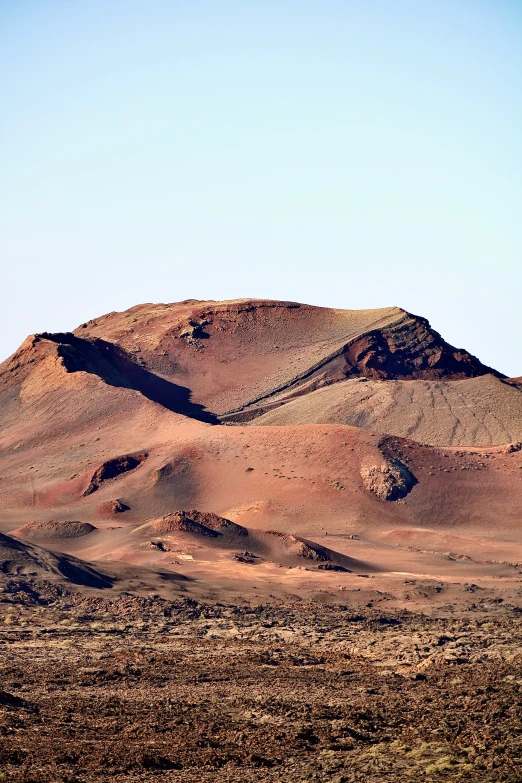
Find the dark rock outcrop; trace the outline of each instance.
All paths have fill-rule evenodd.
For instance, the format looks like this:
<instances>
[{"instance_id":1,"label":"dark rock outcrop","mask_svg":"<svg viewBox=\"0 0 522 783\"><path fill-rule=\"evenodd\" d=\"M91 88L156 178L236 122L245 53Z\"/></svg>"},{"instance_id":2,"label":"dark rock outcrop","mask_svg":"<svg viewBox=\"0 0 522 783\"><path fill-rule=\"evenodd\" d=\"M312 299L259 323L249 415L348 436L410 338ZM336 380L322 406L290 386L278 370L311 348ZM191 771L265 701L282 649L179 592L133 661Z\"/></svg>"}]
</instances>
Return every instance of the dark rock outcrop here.
<instances>
[{"instance_id":1,"label":"dark rock outcrop","mask_svg":"<svg viewBox=\"0 0 522 783\"><path fill-rule=\"evenodd\" d=\"M104 462L93 473L87 487L82 494L88 496L97 490L103 483L124 473L136 469L149 455L145 452L138 452L133 454L123 455Z\"/></svg>"}]
</instances>

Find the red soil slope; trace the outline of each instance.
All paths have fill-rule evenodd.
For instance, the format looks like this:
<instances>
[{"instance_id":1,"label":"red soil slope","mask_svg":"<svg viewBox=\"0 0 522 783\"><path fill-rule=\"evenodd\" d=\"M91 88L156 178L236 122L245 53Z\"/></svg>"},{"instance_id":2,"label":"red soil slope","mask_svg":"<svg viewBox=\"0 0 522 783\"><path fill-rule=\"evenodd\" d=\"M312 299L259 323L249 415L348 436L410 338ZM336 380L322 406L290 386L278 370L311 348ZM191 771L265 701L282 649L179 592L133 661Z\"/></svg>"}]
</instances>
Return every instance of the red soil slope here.
<instances>
[{"instance_id":1,"label":"red soil slope","mask_svg":"<svg viewBox=\"0 0 522 783\"><path fill-rule=\"evenodd\" d=\"M188 509L217 514L248 529L266 563L253 569L268 580L282 579L276 560L289 564L287 548L311 541L365 565L367 572L409 570L399 557L387 563L380 549L365 550L364 538L387 546L416 547L512 561L522 558L520 511L522 500L522 453L517 445L480 448L436 447L339 423L269 424L216 426L217 417L286 394L297 396L286 408L342 387L356 377L368 377L367 385L392 384L472 384L484 380L504 388L504 381L473 357L444 343L425 321L395 308L376 311L340 311L276 302L242 302L140 306L122 314L110 314L69 334L32 336L0 369L0 530L26 536L28 523L75 520L96 526L88 536L47 538L45 546L90 560L115 560L152 567L157 563L201 580L232 574L248 580L243 569L253 565L236 559L250 547L218 536L219 544L186 539L187 531L179 530L178 555L141 544L156 540L154 529L140 542L133 531L143 523ZM271 529L293 537L277 553L266 532ZM412 412L403 398L401 416L406 423ZM361 423L379 430L378 416ZM515 383L508 388L518 395Z\"/></svg>"}]
</instances>

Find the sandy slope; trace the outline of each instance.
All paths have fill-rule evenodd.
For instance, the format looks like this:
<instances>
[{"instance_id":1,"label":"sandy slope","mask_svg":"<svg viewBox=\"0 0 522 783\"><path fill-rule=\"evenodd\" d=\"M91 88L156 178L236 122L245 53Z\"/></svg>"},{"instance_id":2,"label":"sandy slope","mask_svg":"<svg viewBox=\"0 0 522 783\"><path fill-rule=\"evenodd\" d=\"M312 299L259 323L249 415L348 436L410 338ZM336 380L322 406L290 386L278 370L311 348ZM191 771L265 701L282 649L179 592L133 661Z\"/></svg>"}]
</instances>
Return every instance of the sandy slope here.
<instances>
[{"instance_id":1,"label":"sandy slope","mask_svg":"<svg viewBox=\"0 0 522 783\"><path fill-rule=\"evenodd\" d=\"M522 498L522 454L500 447L468 450L440 449L397 440L384 448L407 465L419 481L407 496L395 502L382 500L365 487L361 474L362 467L387 463L378 436L344 425L306 425L298 427L219 427L183 420L158 408L158 416L148 410L147 427L139 410L135 420L107 420L97 430L97 439L83 445L54 441L52 459L48 443L18 448L9 459L4 459L0 520L2 531L9 532L34 519L77 520L93 523L99 530L79 538L48 540L45 545L93 561L118 560L127 564L172 570L214 586L236 584L236 593L264 583L285 590L317 590L339 584L339 575L320 574L315 563L303 563L311 572L295 571L296 562L285 559L281 551L268 553L260 548L259 538L215 549L206 538L170 536L166 552L139 546L158 537L149 533L138 540L132 532L145 521L184 507L216 512L254 531L278 530L318 542L357 562L356 573L379 573L379 587L388 590L396 572L422 575L427 578L471 582L494 576L483 560L522 561L519 515ZM116 457L127 446L147 451L148 458L133 470L109 479L90 495L83 494L101 459ZM121 498L130 510L108 516L101 509L114 498ZM254 566L236 561L235 555L247 549L263 559ZM473 560L441 560L437 552L453 552ZM354 586L356 577L342 575L342 584ZM31 482L27 478L35 469L39 472ZM518 570L507 570L514 578Z\"/></svg>"},{"instance_id":2,"label":"sandy slope","mask_svg":"<svg viewBox=\"0 0 522 783\"><path fill-rule=\"evenodd\" d=\"M254 425L289 425L319 423L342 423L409 438L434 445L471 446L501 444L522 439L522 392L519 387L509 384L490 374L481 377L454 381L407 380L379 381L364 379L347 380L292 399L252 420Z\"/></svg>"}]
</instances>

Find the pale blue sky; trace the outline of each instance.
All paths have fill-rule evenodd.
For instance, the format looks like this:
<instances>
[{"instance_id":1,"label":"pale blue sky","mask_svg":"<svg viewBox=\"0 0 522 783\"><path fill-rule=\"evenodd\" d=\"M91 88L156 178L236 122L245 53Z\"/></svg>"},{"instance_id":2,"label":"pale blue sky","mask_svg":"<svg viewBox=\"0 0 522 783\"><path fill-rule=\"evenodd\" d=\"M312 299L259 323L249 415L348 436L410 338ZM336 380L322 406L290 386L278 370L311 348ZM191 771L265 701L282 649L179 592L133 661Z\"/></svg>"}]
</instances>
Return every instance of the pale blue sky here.
<instances>
[{"instance_id":1,"label":"pale blue sky","mask_svg":"<svg viewBox=\"0 0 522 783\"><path fill-rule=\"evenodd\" d=\"M33 331L70 329L92 317L147 301L175 301L187 298L269 297L351 309L397 305L425 316L447 340L474 353L507 374L521 375L520 314L522 271L522 3L516 0L242 0L60 0L0 0L0 255L2 266L0 360Z\"/></svg>"}]
</instances>

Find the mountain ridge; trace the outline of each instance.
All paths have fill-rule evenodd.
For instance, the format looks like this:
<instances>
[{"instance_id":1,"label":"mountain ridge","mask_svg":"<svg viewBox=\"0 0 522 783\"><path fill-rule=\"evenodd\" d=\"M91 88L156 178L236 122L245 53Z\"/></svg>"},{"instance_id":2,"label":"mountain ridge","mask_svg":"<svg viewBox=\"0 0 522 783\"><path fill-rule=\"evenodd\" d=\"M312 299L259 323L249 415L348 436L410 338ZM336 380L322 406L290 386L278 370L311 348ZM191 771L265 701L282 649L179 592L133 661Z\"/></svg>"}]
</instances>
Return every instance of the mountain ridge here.
<instances>
[{"instance_id":1,"label":"mountain ridge","mask_svg":"<svg viewBox=\"0 0 522 783\"><path fill-rule=\"evenodd\" d=\"M21 382L21 396L37 398L54 383L54 390L74 384L71 376L87 373L107 385L128 390L175 413L212 424L249 423L263 424L344 423L442 445L488 445L522 438L522 425L518 411L518 385L464 350L452 347L431 327L428 320L397 307L368 310L343 310L283 301L246 298L221 302L190 300L169 304L141 304L121 312L114 311L85 323L72 332L35 334L27 339L16 353L0 366L0 383L13 389L8 407L16 398L16 383ZM359 380L377 392L361 398ZM439 409L444 420L439 427L435 419Z\"/></svg>"},{"instance_id":2,"label":"mountain ridge","mask_svg":"<svg viewBox=\"0 0 522 783\"><path fill-rule=\"evenodd\" d=\"M72 332L34 334L0 368L0 533L40 534L50 547L88 562L117 562L116 575L138 567L149 568L140 585L167 584L164 574L172 574L174 592L184 589L186 577L198 595L216 596L218 588L239 596L247 585L267 596L275 586L304 595L339 588L338 579L369 577L384 591L410 570L467 581L488 576L490 565L479 563L471 579L459 558L450 560L443 552L462 552L476 564L494 556L514 579L522 555L519 515L522 499L522 387L519 379L506 379L467 352L450 346L424 319L397 308L358 311L321 308L294 303L241 300L222 303L189 301L170 305L142 305L89 322ZM250 533L248 546L237 537L195 537L173 529L164 540L155 529L132 534L148 520L177 520L189 508L196 521L217 515ZM326 569L289 556L286 547L300 549L308 542L358 562L359 576L342 560Z\"/></svg>"}]
</instances>

